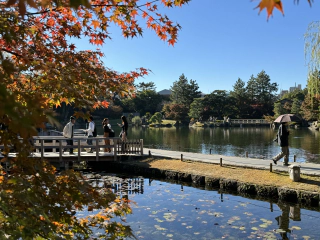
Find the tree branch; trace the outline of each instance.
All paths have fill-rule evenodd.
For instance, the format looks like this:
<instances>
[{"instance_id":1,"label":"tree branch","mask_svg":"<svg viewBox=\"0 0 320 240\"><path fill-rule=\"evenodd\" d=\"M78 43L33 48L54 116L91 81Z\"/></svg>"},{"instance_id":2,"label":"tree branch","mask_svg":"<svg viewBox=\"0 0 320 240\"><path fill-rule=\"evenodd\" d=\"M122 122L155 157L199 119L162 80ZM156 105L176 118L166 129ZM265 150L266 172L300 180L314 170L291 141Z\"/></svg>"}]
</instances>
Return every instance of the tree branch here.
<instances>
[{"instance_id":1,"label":"tree branch","mask_svg":"<svg viewBox=\"0 0 320 240\"><path fill-rule=\"evenodd\" d=\"M13 55L21 57L23 56L19 54L3 48L0 49L2 51L4 51Z\"/></svg>"},{"instance_id":2,"label":"tree branch","mask_svg":"<svg viewBox=\"0 0 320 240\"><path fill-rule=\"evenodd\" d=\"M112 4L94 4L90 6L92 7L134 7L138 8L142 11L144 11L140 9L140 8L147 5L147 3L144 4L142 4L138 6L131 6L115 4L116 5ZM32 13L31 12L27 12L25 15L29 16L31 15L35 15L47 13L53 11L58 11L57 8L52 8L54 9L48 9L40 12L36 12ZM160 1L159 0L155 0L153 1L148 3L149 4L156 2Z\"/></svg>"}]
</instances>

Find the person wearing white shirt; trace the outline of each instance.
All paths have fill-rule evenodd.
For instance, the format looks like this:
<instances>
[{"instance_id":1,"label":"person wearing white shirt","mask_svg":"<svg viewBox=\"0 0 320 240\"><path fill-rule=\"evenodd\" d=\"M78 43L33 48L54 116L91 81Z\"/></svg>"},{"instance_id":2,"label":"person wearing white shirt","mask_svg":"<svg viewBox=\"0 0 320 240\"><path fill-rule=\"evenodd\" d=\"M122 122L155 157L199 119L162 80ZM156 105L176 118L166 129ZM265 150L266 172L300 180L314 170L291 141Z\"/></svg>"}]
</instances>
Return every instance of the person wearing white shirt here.
<instances>
[{"instance_id":1,"label":"person wearing white shirt","mask_svg":"<svg viewBox=\"0 0 320 240\"><path fill-rule=\"evenodd\" d=\"M87 143L88 145L92 145L92 139L89 139L93 137L93 133L95 128L95 123L93 121L93 117L90 116L88 122L89 120L89 124L88 129L84 130L87 132L88 138ZM93 152L93 148L92 147L88 153L92 153Z\"/></svg>"},{"instance_id":2,"label":"person wearing white shirt","mask_svg":"<svg viewBox=\"0 0 320 240\"><path fill-rule=\"evenodd\" d=\"M63 135L65 138L69 138L70 139L66 140L68 146L69 146L73 146L73 141L74 129L75 119L72 115L70 118L70 120L65 126L63 130ZM69 154L73 154L73 148L71 147L69 149Z\"/></svg>"}]
</instances>

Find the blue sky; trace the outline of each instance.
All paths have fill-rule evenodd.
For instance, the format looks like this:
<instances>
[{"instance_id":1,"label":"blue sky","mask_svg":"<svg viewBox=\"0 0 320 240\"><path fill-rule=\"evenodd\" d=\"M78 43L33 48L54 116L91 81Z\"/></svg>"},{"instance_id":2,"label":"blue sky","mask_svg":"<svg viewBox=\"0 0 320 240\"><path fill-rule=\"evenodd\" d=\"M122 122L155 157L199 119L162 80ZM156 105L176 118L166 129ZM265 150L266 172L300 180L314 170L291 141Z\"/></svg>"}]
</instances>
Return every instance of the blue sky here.
<instances>
[{"instance_id":1,"label":"blue sky","mask_svg":"<svg viewBox=\"0 0 320 240\"><path fill-rule=\"evenodd\" d=\"M253 9L258 5L258 1L242 0L192 0L189 4L181 8L166 10L167 15L175 22L179 23L182 27L178 37L178 41L174 47L170 46L158 38L155 33L143 26L144 36L133 39L124 39L121 35L120 30L113 27L109 29L112 39L106 41L105 45L101 48L105 55L104 62L107 67L121 72L130 71L140 67L149 68L153 72L138 81L154 82L158 90L169 89L182 73L189 79L196 80L202 93L209 93L215 90L231 90L239 77L247 83L251 75L255 76L263 69L270 77L272 82L279 83L279 89L287 90L289 87L301 84L303 88L306 87L308 71L304 53L304 37L309 23L319 20L319 2L315 1L311 8L306 0L300 0L298 5L292 0L284 1L285 17L277 9L268 21L265 10L258 15L258 9Z\"/></svg>"}]
</instances>

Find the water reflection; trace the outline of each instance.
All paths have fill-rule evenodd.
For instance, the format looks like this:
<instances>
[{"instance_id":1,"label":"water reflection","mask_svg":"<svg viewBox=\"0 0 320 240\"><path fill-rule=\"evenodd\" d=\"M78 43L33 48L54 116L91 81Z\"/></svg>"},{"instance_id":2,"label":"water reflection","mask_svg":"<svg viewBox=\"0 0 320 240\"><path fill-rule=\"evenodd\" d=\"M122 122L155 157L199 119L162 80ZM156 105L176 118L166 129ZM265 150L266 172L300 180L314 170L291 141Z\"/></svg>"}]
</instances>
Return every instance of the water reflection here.
<instances>
[{"instance_id":1,"label":"water reflection","mask_svg":"<svg viewBox=\"0 0 320 240\"><path fill-rule=\"evenodd\" d=\"M128 127L128 139L143 139L146 147L189 152L196 152L206 154L215 154L231 156L239 156L244 157L247 151L250 157L265 159L270 159L279 152L279 146L273 140L275 137L277 130L272 128L264 127L224 128L192 128L186 127L156 128L134 127ZM320 163L320 136L319 131L312 131L305 127L300 129L290 129L289 145L290 151L289 161L293 162L293 156L296 155L296 162L303 162ZM117 137L121 130L115 123L111 126L114 130ZM97 123L98 134L102 134L102 128ZM84 126L77 125L76 128L84 128Z\"/></svg>"},{"instance_id":2,"label":"water reflection","mask_svg":"<svg viewBox=\"0 0 320 240\"><path fill-rule=\"evenodd\" d=\"M279 146L273 141L277 131L267 127L225 128L190 128L186 127L176 128L142 128L134 127L128 130L131 138L143 138L145 146L153 148L158 148L178 151L195 152L210 154L210 149L212 154L235 156L245 156L247 151L250 157L265 159L270 159L279 152ZM290 129L289 147L290 149L290 161L293 162L293 155L296 155L296 162L305 162L320 163L320 134L316 131L312 131L306 128L300 129Z\"/></svg>"},{"instance_id":3,"label":"water reflection","mask_svg":"<svg viewBox=\"0 0 320 240\"><path fill-rule=\"evenodd\" d=\"M126 223L132 227L135 236L139 239L212 239L318 239L318 221L320 217L320 211L301 209L299 204L293 204L280 201L276 202L247 198L227 193L190 187L183 183L177 184L139 177L122 177L106 174L90 174L86 176L93 185L111 188L119 196L133 201L132 208L134 212L126 217Z\"/></svg>"},{"instance_id":4,"label":"water reflection","mask_svg":"<svg viewBox=\"0 0 320 240\"><path fill-rule=\"evenodd\" d=\"M121 197L126 196L128 196L132 194L143 194L144 192L144 178L142 177L128 178L115 177L112 177L110 182L110 186L114 193L117 195Z\"/></svg>"},{"instance_id":5,"label":"water reflection","mask_svg":"<svg viewBox=\"0 0 320 240\"><path fill-rule=\"evenodd\" d=\"M317 239L318 231L314 228L317 224L320 214L318 211L313 211L301 209L299 205L282 202L275 203L236 196L229 194L193 188L180 184L175 184L146 179L147 183L143 194L134 194L128 197L138 205L133 206L133 215L128 216L127 223L133 228L134 232L138 239L258 239Z\"/></svg>"},{"instance_id":6,"label":"water reflection","mask_svg":"<svg viewBox=\"0 0 320 240\"><path fill-rule=\"evenodd\" d=\"M291 229L289 229L290 218L291 219L294 221L301 221L300 207L295 205L293 206L288 205L290 204L281 203L281 202L277 204L278 206L281 210L281 215L280 215L275 218L279 226L279 232L283 240L284 239L289 239L288 237L288 233L291 233Z\"/></svg>"}]
</instances>

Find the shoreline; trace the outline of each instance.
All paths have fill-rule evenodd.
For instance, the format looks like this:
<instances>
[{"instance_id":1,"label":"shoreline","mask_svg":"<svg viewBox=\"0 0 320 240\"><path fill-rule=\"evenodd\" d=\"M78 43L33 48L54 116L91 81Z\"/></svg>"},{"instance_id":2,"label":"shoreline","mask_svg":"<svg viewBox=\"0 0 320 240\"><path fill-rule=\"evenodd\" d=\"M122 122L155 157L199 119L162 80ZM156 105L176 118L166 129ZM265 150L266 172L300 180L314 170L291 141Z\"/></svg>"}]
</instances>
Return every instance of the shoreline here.
<instances>
[{"instance_id":1,"label":"shoreline","mask_svg":"<svg viewBox=\"0 0 320 240\"><path fill-rule=\"evenodd\" d=\"M122 161L109 163L106 162L102 168L101 164L97 170L107 170L114 173L132 174L136 176L140 176L162 180L171 181L176 181L180 183L189 184L196 187L201 187L210 188L221 191L229 191L232 193L265 199L271 199L275 201L284 201L300 205L305 207L320 208L320 188L319 190L320 177L301 174L301 181L295 183L289 178L289 174L284 172L269 172L268 170L256 169L252 169L241 167L227 166L221 167L217 164L213 164L176 160L157 157L148 157L143 159L122 159ZM93 170L95 164L92 162Z\"/></svg>"}]
</instances>

